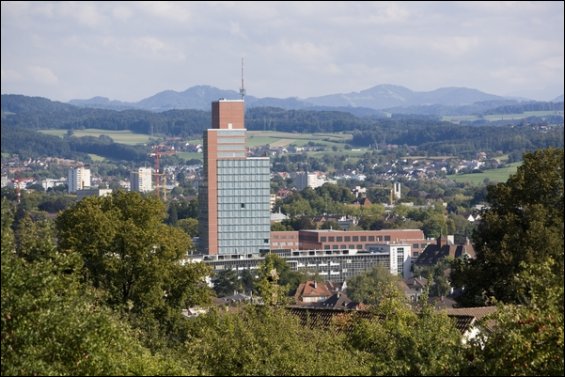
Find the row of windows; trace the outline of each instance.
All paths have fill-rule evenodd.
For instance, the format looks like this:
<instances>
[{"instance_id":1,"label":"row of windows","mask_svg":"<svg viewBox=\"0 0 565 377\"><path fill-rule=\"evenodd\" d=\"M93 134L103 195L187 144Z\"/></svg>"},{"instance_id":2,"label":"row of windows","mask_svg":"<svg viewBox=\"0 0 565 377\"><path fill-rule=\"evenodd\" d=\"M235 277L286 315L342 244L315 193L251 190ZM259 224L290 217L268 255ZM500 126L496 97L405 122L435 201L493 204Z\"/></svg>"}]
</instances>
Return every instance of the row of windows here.
<instances>
[{"instance_id":1,"label":"row of windows","mask_svg":"<svg viewBox=\"0 0 565 377\"><path fill-rule=\"evenodd\" d=\"M238 136L236 137L219 137L217 138L217 142L218 144L231 143L236 143L245 144L245 137Z\"/></svg>"},{"instance_id":2,"label":"row of windows","mask_svg":"<svg viewBox=\"0 0 565 377\"><path fill-rule=\"evenodd\" d=\"M217 146L217 150L220 151L231 151L246 152L245 147L245 145L241 144L221 144Z\"/></svg>"},{"instance_id":3,"label":"row of windows","mask_svg":"<svg viewBox=\"0 0 565 377\"><path fill-rule=\"evenodd\" d=\"M241 247L245 246L250 247L263 248L270 243L268 238L264 238L262 239L223 239L225 240L219 239L218 242L218 247Z\"/></svg>"},{"instance_id":4,"label":"row of windows","mask_svg":"<svg viewBox=\"0 0 565 377\"><path fill-rule=\"evenodd\" d=\"M223 202L221 206L218 211L221 212L225 211L246 210L268 211L270 206L269 203L240 203L232 203L228 204Z\"/></svg>"},{"instance_id":5,"label":"row of windows","mask_svg":"<svg viewBox=\"0 0 565 377\"><path fill-rule=\"evenodd\" d=\"M219 181L221 176L223 181L246 180L253 178L255 180L261 180L261 179L269 181L270 179L270 172L265 168L233 168L225 169L223 168L217 172Z\"/></svg>"},{"instance_id":6,"label":"row of windows","mask_svg":"<svg viewBox=\"0 0 565 377\"><path fill-rule=\"evenodd\" d=\"M246 153L245 151L242 151L238 152L218 152L217 155L218 158L242 158L246 157Z\"/></svg>"},{"instance_id":7,"label":"row of windows","mask_svg":"<svg viewBox=\"0 0 565 377\"><path fill-rule=\"evenodd\" d=\"M270 224L270 218L259 215L254 216L246 217L239 216L233 217L222 216L218 216L218 225L263 225Z\"/></svg>"},{"instance_id":8,"label":"row of windows","mask_svg":"<svg viewBox=\"0 0 565 377\"><path fill-rule=\"evenodd\" d=\"M390 241L392 236L388 235L389 236L376 236L378 237L372 236L338 236L320 237L320 242L359 242L357 241L365 242L370 241L368 242L383 241Z\"/></svg>"},{"instance_id":9,"label":"row of windows","mask_svg":"<svg viewBox=\"0 0 565 377\"><path fill-rule=\"evenodd\" d=\"M258 236L269 234L270 226L265 224L231 224L227 225L221 224L223 225L218 226L218 233L223 239L228 238L229 234L237 232L249 233L249 238L265 238Z\"/></svg>"},{"instance_id":10,"label":"row of windows","mask_svg":"<svg viewBox=\"0 0 565 377\"><path fill-rule=\"evenodd\" d=\"M223 205L224 204L229 204L250 203L254 203L267 204L269 203L268 199L265 199L265 195L261 196L262 195L258 195L253 197L245 196L226 196L218 197L218 203Z\"/></svg>"},{"instance_id":11,"label":"row of windows","mask_svg":"<svg viewBox=\"0 0 565 377\"><path fill-rule=\"evenodd\" d=\"M270 162L268 158L266 159L256 159L234 160L221 160L217 161L217 166L219 170L223 168L242 168L247 167L260 168L258 167L265 168L270 168Z\"/></svg>"},{"instance_id":12,"label":"row of windows","mask_svg":"<svg viewBox=\"0 0 565 377\"><path fill-rule=\"evenodd\" d=\"M259 189L270 190L270 186L269 181L261 180L254 178L250 177L250 180L232 181L218 180L218 189L227 189L231 190L236 189Z\"/></svg>"},{"instance_id":13,"label":"row of windows","mask_svg":"<svg viewBox=\"0 0 565 377\"><path fill-rule=\"evenodd\" d=\"M270 166L256 166L258 167L250 166L240 166L238 167L218 167L217 175L234 175L238 176L245 175L270 175ZM218 162L235 161L239 161L237 160L218 160Z\"/></svg>"},{"instance_id":14,"label":"row of windows","mask_svg":"<svg viewBox=\"0 0 565 377\"><path fill-rule=\"evenodd\" d=\"M223 136L245 136L246 134L246 130L244 129L213 129L217 132L218 136L218 137Z\"/></svg>"},{"instance_id":15,"label":"row of windows","mask_svg":"<svg viewBox=\"0 0 565 377\"><path fill-rule=\"evenodd\" d=\"M223 198L234 197L238 197L243 199L247 198L251 199L248 201L256 201L258 199L252 200L253 197L257 197L261 199L260 200L268 202L270 201L270 190L263 188L243 188L225 189L221 188L223 189L218 189L218 200L223 197ZM241 200L244 202L246 200Z\"/></svg>"},{"instance_id":16,"label":"row of windows","mask_svg":"<svg viewBox=\"0 0 565 377\"><path fill-rule=\"evenodd\" d=\"M330 245L324 245L324 249L326 250L333 249L347 249L345 248L352 249L357 249L361 250L363 249L363 245L359 244L356 245L350 244L346 247L346 245L339 245L339 248L338 245L334 245L330 247Z\"/></svg>"}]
</instances>

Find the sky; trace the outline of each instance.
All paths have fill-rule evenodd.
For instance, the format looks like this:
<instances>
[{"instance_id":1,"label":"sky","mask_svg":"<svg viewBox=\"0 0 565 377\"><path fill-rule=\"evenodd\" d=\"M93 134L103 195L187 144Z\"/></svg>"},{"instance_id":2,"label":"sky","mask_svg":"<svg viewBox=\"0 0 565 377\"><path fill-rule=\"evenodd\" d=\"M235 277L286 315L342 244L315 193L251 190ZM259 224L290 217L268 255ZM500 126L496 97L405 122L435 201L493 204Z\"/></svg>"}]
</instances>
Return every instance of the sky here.
<instances>
[{"instance_id":1,"label":"sky","mask_svg":"<svg viewBox=\"0 0 565 377\"><path fill-rule=\"evenodd\" d=\"M195 85L208 85L237 91L241 85L241 58L245 59L244 74L247 93L256 97L301 98L337 93L357 92L381 84L401 85L416 91L427 91L449 86L474 88L493 94L542 100L550 100L564 93L564 2L554 2L235 2L18 2L1 1L1 94L20 94L64 101L101 96L123 101L138 101L165 90L183 91Z\"/></svg>"}]
</instances>

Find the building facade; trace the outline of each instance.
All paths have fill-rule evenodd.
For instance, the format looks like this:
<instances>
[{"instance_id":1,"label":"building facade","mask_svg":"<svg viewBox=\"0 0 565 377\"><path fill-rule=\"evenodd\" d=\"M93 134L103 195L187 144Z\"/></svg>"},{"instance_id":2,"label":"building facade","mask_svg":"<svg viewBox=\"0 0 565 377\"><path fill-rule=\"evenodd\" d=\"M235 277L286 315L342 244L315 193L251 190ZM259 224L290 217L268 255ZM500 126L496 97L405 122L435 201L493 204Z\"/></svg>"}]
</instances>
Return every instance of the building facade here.
<instances>
[{"instance_id":1,"label":"building facade","mask_svg":"<svg viewBox=\"0 0 565 377\"><path fill-rule=\"evenodd\" d=\"M246 130L244 126L244 100L221 100L212 103L212 127L204 132L204 159L203 180L199 190L199 202L200 208L199 223L200 231L199 248L202 253L210 255L255 255L270 248L270 162L268 158L247 158L246 141Z\"/></svg>"},{"instance_id":2,"label":"building facade","mask_svg":"<svg viewBox=\"0 0 565 377\"><path fill-rule=\"evenodd\" d=\"M149 192L153 190L153 184L152 177L153 169L146 167L142 167L135 170L130 173L130 189L131 191L144 193Z\"/></svg>"},{"instance_id":3,"label":"building facade","mask_svg":"<svg viewBox=\"0 0 565 377\"><path fill-rule=\"evenodd\" d=\"M292 184L297 190L301 191L307 187L314 189L323 185L323 184L328 182L324 174L318 173L298 172L291 175L293 181Z\"/></svg>"},{"instance_id":4,"label":"building facade","mask_svg":"<svg viewBox=\"0 0 565 377\"><path fill-rule=\"evenodd\" d=\"M344 282L375 267L385 268L393 274L406 278L410 277L411 252L409 244L397 244L393 245L383 244L375 244L372 251L348 250L303 250L275 253L284 259L291 270L300 272L334 282ZM241 274L245 270L256 271L264 260L264 255L254 255L250 257L239 255L217 255L191 258L193 262L203 262L211 266L214 272L231 269Z\"/></svg>"},{"instance_id":5,"label":"building facade","mask_svg":"<svg viewBox=\"0 0 565 377\"><path fill-rule=\"evenodd\" d=\"M68 188L68 193L75 193L79 190L82 190L86 188L90 188L91 184L91 172L89 168L81 167L75 167L69 169L67 182Z\"/></svg>"},{"instance_id":6,"label":"building facade","mask_svg":"<svg viewBox=\"0 0 565 377\"><path fill-rule=\"evenodd\" d=\"M351 231L335 230L320 230L300 230L298 235L299 241L299 250L306 250L314 249L327 250L348 249L367 250L371 250L373 245L385 243L405 243L411 246L412 257L416 257L428 245L427 241L422 230L418 229L393 229L371 230L355 230Z\"/></svg>"}]
</instances>

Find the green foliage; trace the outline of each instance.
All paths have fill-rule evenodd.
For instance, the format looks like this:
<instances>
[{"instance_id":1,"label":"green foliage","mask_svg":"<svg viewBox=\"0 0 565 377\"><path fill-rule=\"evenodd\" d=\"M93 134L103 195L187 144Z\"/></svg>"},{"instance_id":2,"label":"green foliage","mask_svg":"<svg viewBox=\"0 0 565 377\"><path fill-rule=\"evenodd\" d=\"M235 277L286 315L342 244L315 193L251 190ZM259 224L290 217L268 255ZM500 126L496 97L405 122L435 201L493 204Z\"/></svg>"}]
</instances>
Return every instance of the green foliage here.
<instances>
[{"instance_id":1,"label":"green foliage","mask_svg":"<svg viewBox=\"0 0 565 377\"><path fill-rule=\"evenodd\" d=\"M413 311L409 306L402 294L390 282L384 288L378 304L372 308L376 316L370 320L362 320L355 324L350 343L353 348L364 353L364 358L370 369L371 375L457 375L460 367L462 347L459 334L450 319L444 314L437 312L425 302L419 314Z\"/></svg>"},{"instance_id":2,"label":"green foliage","mask_svg":"<svg viewBox=\"0 0 565 377\"><path fill-rule=\"evenodd\" d=\"M102 305L95 292L80 282L75 271L80 269L81 257L74 253L66 255L55 253L46 258L36 259L30 262L18 257L2 242L2 273L1 296L2 324L1 363L2 375L150 375L187 373L175 361L152 355L147 349L142 346L133 331Z\"/></svg>"},{"instance_id":3,"label":"green foliage","mask_svg":"<svg viewBox=\"0 0 565 377\"><path fill-rule=\"evenodd\" d=\"M502 183L489 187L487 198L491 206L484 214L473 236L477 258L468 263L455 266L451 279L461 286L465 286L464 294L461 298L461 303L468 305L484 304L490 296L506 303L527 303L530 298L529 288L518 285L515 278L525 267L543 263L550 258L554 261L554 274L558 274L564 267L563 219L564 159L563 149L546 149L524 155L524 162L515 175L511 176L506 183Z\"/></svg>"},{"instance_id":4,"label":"green foliage","mask_svg":"<svg viewBox=\"0 0 565 377\"><path fill-rule=\"evenodd\" d=\"M281 258L274 254L268 254L260 265L259 268L259 276L255 286L260 297L262 297L265 304L270 306L279 305L286 303L286 294L288 291L288 285L281 285L281 274L283 269L288 268L285 261Z\"/></svg>"},{"instance_id":5,"label":"green foliage","mask_svg":"<svg viewBox=\"0 0 565 377\"><path fill-rule=\"evenodd\" d=\"M214 286L213 288L216 293L218 297L222 297L232 295L237 291L241 291L242 287L241 283L238 277L237 271L231 269L228 269L217 272L215 276L212 280Z\"/></svg>"},{"instance_id":6,"label":"green foliage","mask_svg":"<svg viewBox=\"0 0 565 377\"><path fill-rule=\"evenodd\" d=\"M163 204L155 198L146 198L137 193L116 192L111 196L100 198L87 198L81 201L74 207L62 213L57 220L59 246L62 251L79 253L84 259L83 274L87 281L107 292L107 302L113 308L127 312L135 319L136 326L144 328L147 333L155 333L160 328L166 332L179 331L178 322L183 320L181 316L181 309L207 302L209 290L202 279L209 274L209 267L199 263L182 263L190 246L190 238L181 230L162 223L165 213Z\"/></svg>"},{"instance_id":7,"label":"green foliage","mask_svg":"<svg viewBox=\"0 0 565 377\"><path fill-rule=\"evenodd\" d=\"M191 237L195 237L198 236L198 226L199 224L197 219L191 218L187 218L185 219L181 219L176 222L176 226L184 231L187 235Z\"/></svg>"},{"instance_id":8,"label":"green foliage","mask_svg":"<svg viewBox=\"0 0 565 377\"><path fill-rule=\"evenodd\" d=\"M353 301L371 305L375 305L379 303L383 297L390 294L389 289L400 292L398 284L399 278L393 275L385 268L377 266L366 272L353 277L347 282L347 291L348 295Z\"/></svg>"},{"instance_id":9,"label":"green foliage","mask_svg":"<svg viewBox=\"0 0 565 377\"><path fill-rule=\"evenodd\" d=\"M471 362L465 372L471 375L491 375L504 376L527 375L547 375L562 376L564 372L564 307L563 270L555 274L555 261L549 259L542 263L526 266L516 277L516 283L529 289L531 298L528 305L500 305L496 313L484 319L483 325L491 330L479 334L478 338L473 342L469 358Z\"/></svg>"},{"instance_id":10,"label":"green foliage","mask_svg":"<svg viewBox=\"0 0 565 377\"><path fill-rule=\"evenodd\" d=\"M276 222L271 224L271 231L291 231L293 230L291 226L286 225L282 223L281 223Z\"/></svg>"},{"instance_id":11,"label":"green foliage","mask_svg":"<svg viewBox=\"0 0 565 377\"><path fill-rule=\"evenodd\" d=\"M357 357L357 352L348 350L345 346L345 338L343 334L313 329L300 325L297 319L282 309L267 307L254 307L248 306L235 313L224 313L212 312L196 319L192 325L190 338L186 345L187 363L195 366L198 374L223 376L236 375L310 376L331 375L366 375L368 371L362 362Z\"/></svg>"}]
</instances>

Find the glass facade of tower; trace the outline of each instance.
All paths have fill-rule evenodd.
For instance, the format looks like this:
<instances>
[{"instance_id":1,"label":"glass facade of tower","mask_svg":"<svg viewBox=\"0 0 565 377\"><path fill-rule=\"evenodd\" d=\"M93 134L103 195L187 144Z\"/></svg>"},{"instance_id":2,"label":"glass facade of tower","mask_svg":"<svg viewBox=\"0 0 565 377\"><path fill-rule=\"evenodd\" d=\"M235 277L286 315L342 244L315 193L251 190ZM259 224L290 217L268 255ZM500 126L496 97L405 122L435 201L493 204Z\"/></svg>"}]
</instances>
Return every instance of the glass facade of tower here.
<instances>
[{"instance_id":1,"label":"glass facade of tower","mask_svg":"<svg viewBox=\"0 0 565 377\"><path fill-rule=\"evenodd\" d=\"M268 158L247 158L245 159L235 159L217 160L217 177L218 251L219 255L237 255L256 254L263 249L270 249L270 211L269 207L270 189L270 163Z\"/></svg>"}]
</instances>

